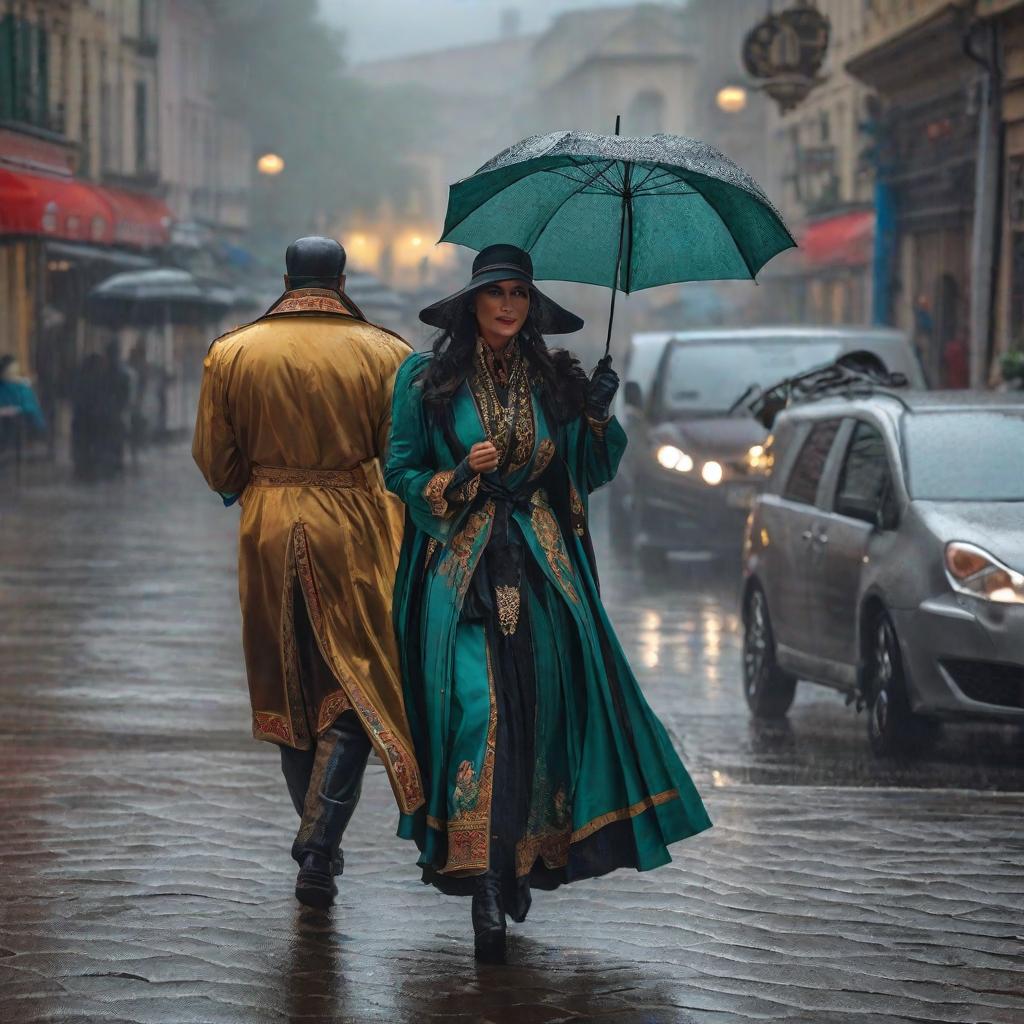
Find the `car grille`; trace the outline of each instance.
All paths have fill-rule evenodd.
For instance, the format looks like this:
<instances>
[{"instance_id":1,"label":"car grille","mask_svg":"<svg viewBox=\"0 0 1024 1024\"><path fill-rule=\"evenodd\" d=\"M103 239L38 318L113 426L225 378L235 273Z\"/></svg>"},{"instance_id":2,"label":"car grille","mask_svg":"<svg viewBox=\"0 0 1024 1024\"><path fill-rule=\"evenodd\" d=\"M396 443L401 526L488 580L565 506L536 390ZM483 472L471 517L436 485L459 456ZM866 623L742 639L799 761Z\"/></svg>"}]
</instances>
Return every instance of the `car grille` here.
<instances>
[{"instance_id":1,"label":"car grille","mask_svg":"<svg viewBox=\"0 0 1024 1024\"><path fill-rule=\"evenodd\" d=\"M967 697L980 702L1004 707L1024 709L1024 666L1004 663L953 659L948 659L940 662L956 684Z\"/></svg>"}]
</instances>

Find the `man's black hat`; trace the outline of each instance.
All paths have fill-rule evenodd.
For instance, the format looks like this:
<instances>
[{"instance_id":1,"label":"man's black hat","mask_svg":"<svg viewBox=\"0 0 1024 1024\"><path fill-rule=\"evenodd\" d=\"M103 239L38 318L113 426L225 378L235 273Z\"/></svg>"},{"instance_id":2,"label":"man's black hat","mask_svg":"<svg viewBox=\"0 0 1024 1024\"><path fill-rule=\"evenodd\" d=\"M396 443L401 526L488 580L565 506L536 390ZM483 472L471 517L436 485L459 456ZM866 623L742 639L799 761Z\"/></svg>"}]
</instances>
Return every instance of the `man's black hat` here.
<instances>
[{"instance_id":1,"label":"man's black hat","mask_svg":"<svg viewBox=\"0 0 1024 1024\"><path fill-rule=\"evenodd\" d=\"M456 306L466 295L494 282L506 280L522 280L529 285L532 305L538 315L541 334L566 334L580 330L584 323L582 319L562 307L537 289L533 282L533 268L530 254L511 244L494 244L480 251L473 262L471 281L459 291L421 310L419 316L421 321L431 326L442 328L446 327Z\"/></svg>"},{"instance_id":2,"label":"man's black hat","mask_svg":"<svg viewBox=\"0 0 1024 1024\"><path fill-rule=\"evenodd\" d=\"M336 282L345 271L346 255L344 248L336 239L320 236L306 236L298 239L289 245L286 251L286 268L293 287L298 287L311 282L331 284Z\"/></svg>"}]
</instances>

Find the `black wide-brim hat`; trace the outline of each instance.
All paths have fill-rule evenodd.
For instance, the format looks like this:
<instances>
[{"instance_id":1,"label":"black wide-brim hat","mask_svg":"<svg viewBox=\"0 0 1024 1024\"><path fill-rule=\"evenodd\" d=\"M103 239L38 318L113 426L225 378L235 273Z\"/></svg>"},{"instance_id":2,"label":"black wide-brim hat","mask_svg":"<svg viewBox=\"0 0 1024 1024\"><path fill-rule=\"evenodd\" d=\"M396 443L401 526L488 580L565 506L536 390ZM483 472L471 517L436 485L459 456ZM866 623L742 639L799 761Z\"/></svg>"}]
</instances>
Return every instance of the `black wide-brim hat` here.
<instances>
[{"instance_id":1,"label":"black wide-brim hat","mask_svg":"<svg viewBox=\"0 0 1024 1024\"><path fill-rule=\"evenodd\" d=\"M537 317L542 335L572 333L582 329L584 321L555 302L539 290L534 284L532 260L527 252L511 244L494 244L480 251L473 261L471 281L457 292L424 308L419 315L421 321L433 327L444 328L448 326L455 308L466 295L494 282L509 280L522 280L529 285L531 296L531 306Z\"/></svg>"}]
</instances>

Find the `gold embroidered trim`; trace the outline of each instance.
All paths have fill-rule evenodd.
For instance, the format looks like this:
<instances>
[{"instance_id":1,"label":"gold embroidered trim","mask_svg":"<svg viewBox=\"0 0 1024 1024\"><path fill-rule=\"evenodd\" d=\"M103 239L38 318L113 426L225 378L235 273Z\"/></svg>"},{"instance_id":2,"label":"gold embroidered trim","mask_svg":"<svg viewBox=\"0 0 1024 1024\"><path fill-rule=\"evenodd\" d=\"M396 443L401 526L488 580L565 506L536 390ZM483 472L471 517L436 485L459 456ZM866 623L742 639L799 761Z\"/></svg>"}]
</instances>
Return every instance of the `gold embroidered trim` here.
<instances>
[{"instance_id":1,"label":"gold embroidered trim","mask_svg":"<svg viewBox=\"0 0 1024 1024\"><path fill-rule=\"evenodd\" d=\"M516 877L528 875L539 855L550 869L561 867L567 864L572 827L571 812L564 784L555 789L545 760L541 756L535 764L526 832L516 844Z\"/></svg>"},{"instance_id":2,"label":"gold embroidered trim","mask_svg":"<svg viewBox=\"0 0 1024 1024\"><path fill-rule=\"evenodd\" d=\"M551 461L555 453L555 446L553 440L546 438L538 445L533 467L529 479L532 481L539 477L547 468Z\"/></svg>"},{"instance_id":3,"label":"gold embroidered trim","mask_svg":"<svg viewBox=\"0 0 1024 1024\"><path fill-rule=\"evenodd\" d=\"M359 469L351 470L331 470L282 467L269 467L256 465L252 467L250 482L252 486L264 487L285 486L303 486L345 488L367 487L366 474Z\"/></svg>"},{"instance_id":4,"label":"gold embroidered trim","mask_svg":"<svg viewBox=\"0 0 1024 1024\"><path fill-rule=\"evenodd\" d=\"M491 811L496 740L497 712L493 671L490 648L487 644L485 651L490 704L483 764L478 777L474 772L472 761L463 761L460 765L452 795L455 812L447 824L448 860L441 873L452 875L477 873L489 867Z\"/></svg>"},{"instance_id":5,"label":"gold embroidered trim","mask_svg":"<svg viewBox=\"0 0 1024 1024\"><path fill-rule=\"evenodd\" d=\"M485 530L489 532L495 512L494 500L488 500L483 507L470 513L462 527L450 541L440 564L438 571L449 579L450 585L456 590L460 606L468 590L481 548L477 548L477 540Z\"/></svg>"},{"instance_id":6,"label":"gold embroidered trim","mask_svg":"<svg viewBox=\"0 0 1024 1024\"><path fill-rule=\"evenodd\" d=\"M581 537L585 535L586 529L586 516L582 501L579 494L574 486L570 482L570 516L575 534Z\"/></svg>"},{"instance_id":7,"label":"gold embroidered trim","mask_svg":"<svg viewBox=\"0 0 1024 1024\"><path fill-rule=\"evenodd\" d=\"M330 289L310 288L300 288L289 292L268 315L272 315L299 312L323 312L340 313L351 317L350 312L341 301L337 293Z\"/></svg>"},{"instance_id":8,"label":"gold embroidered trim","mask_svg":"<svg viewBox=\"0 0 1024 1024\"><path fill-rule=\"evenodd\" d=\"M504 636L511 636L515 634L518 627L520 607L520 589L516 586L503 585L495 587L495 592L500 630Z\"/></svg>"},{"instance_id":9,"label":"gold embroidered trim","mask_svg":"<svg viewBox=\"0 0 1024 1024\"><path fill-rule=\"evenodd\" d=\"M422 495L428 505L431 514L439 518L445 518L449 512L449 504L445 494L454 477L454 470L449 469L434 474L428 481L424 488Z\"/></svg>"},{"instance_id":10,"label":"gold embroidered trim","mask_svg":"<svg viewBox=\"0 0 1024 1024\"><path fill-rule=\"evenodd\" d=\"M374 746L385 765L403 813L410 813L424 803L421 779L415 759L387 727L355 677L346 676L343 686L351 706L360 717ZM298 575L304 591L310 622L328 665L337 678L338 674L325 629L322 609L308 550L308 545L303 524L298 522L292 532Z\"/></svg>"},{"instance_id":11,"label":"gold embroidered trim","mask_svg":"<svg viewBox=\"0 0 1024 1024\"><path fill-rule=\"evenodd\" d=\"M578 604L579 599L573 580L573 569L556 520L548 505L543 489L534 493L532 503L531 524L544 553L550 569L562 589L572 602Z\"/></svg>"},{"instance_id":12,"label":"gold embroidered trim","mask_svg":"<svg viewBox=\"0 0 1024 1024\"><path fill-rule=\"evenodd\" d=\"M288 745L293 745L293 738L291 728L287 718L279 713L254 711L252 715L253 729L253 737L257 739L276 739Z\"/></svg>"},{"instance_id":13,"label":"gold embroidered trim","mask_svg":"<svg viewBox=\"0 0 1024 1024\"><path fill-rule=\"evenodd\" d=\"M424 571L429 565L434 554L440 545L439 541L433 537L429 537L426 546L424 562Z\"/></svg>"},{"instance_id":14,"label":"gold embroidered trim","mask_svg":"<svg viewBox=\"0 0 1024 1024\"><path fill-rule=\"evenodd\" d=\"M610 416L603 420L594 419L588 415L587 419L591 432L598 438L603 439L605 435L607 427L611 420Z\"/></svg>"},{"instance_id":15,"label":"gold embroidered trim","mask_svg":"<svg viewBox=\"0 0 1024 1024\"><path fill-rule=\"evenodd\" d=\"M321 702L317 723L317 731L318 735L331 727L339 716L352 707L345 693L340 689L331 693Z\"/></svg>"},{"instance_id":16,"label":"gold embroidered trim","mask_svg":"<svg viewBox=\"0 0 1024 1024\"><path fill-rule=\"evenodd\" d=\"M566 828L562 830L549 830L536 835L529 835L518 841L516 849L516 875L520 878L529 874L539 856L547 868L554 869L564 867L568 862L571 839L570 829Z\"/></svg>"},{"instance_id":17,"label":"gold embroidered trim","mask_svg":"<svg viewBox=\"0 0 1024 1024\"><path fill-rule=\"evenodd\" d=\"M535 432L531 391L525 362L519 351L517 338L510 342L506 361L509 371L507 390L508 405L502 401L498 392L492 354L484 342L478 339L474 360L474 370L469 379L469 387L476 403L485 432L498 451L499 465L504 463L510 444L513 448L510 470L520 469L528 462L533 449ZM512 428L513 410L518 410L514 438Z\"/></svg>"},{"instance_id":18,"label":"gold embroidered trim","mask_svg":"<svg viewBox=\"0 0 1024 1024\"><path fill-rule=\"evenodd\" d=\"M479 490L481 478L480 474L476 474L463 484L453 490L447 500L450 505L456 503L464 505L472 502L475 498Z\"/></svg>"},{"instance_id":19,"label":"gold embroidered trim","mask_svg":"<svg viewBox=\"0 0 1024 1024\"><path fill-rule=\"evenodd\" d=\"M673 788L648 797L625 808L610 812L593 819L572 833L571 842L576 843L588 837L607 825L618 821L625 820L635 817L653 807L667 803L679 797L678 789Z\"/></svg>"}]
</instances>

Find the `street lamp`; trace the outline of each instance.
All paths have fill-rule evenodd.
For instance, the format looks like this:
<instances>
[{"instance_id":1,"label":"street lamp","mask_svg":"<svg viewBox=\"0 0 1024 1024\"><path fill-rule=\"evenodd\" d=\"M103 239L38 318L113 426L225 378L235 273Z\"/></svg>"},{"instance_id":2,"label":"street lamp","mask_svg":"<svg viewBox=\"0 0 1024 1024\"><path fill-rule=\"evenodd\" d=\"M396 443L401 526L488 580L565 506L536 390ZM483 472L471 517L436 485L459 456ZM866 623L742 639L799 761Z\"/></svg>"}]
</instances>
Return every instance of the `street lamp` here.
<instances>
[{"instance_id":1,"label":"street lamp","mask_svg":"<svg viewBox=\"0 0 1024 1024\"><path fill-rule=\"evenodd\" d=\"M733 114L741 112L746 108L748 95L744 87L737 85L728 85L720 88L716 95L716 106L725 113Z\"/></svg>"},{"instance_id":2,"label":"street lamp","mask_svg":"<svg viewBox=\"0 0 1024 1024\"><path fill-rule=\"evenodd\" d=\"M256 166L259 173L268 176L275 176L281 173L285 167L285 162L281 156L271 151L260 156L257 161Z\"/></svg>"}]
</instances>

